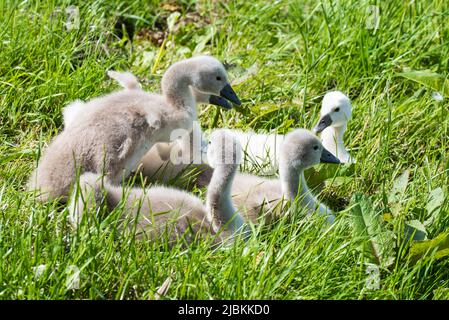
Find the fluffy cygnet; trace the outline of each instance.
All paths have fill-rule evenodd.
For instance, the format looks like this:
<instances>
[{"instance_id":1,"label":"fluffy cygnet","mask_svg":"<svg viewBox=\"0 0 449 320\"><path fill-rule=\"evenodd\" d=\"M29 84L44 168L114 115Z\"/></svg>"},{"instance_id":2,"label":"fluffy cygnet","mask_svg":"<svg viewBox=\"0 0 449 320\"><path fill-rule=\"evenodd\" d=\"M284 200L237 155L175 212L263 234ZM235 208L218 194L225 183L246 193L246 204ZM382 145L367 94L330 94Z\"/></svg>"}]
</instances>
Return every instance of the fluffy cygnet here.
<instances>
[{"instance_id":1,"label":"fluffy cygnet","mask_svg":"<svg viewBox=\"0 0 449 320\"><path fill-rule=\"evenodd\" d=\"M139 170L144 176L149 177L150 181L157 182L166 183L170 180L177 177L187 170L191 170L191 174L202 172L206 167L202 165L206 156L204 149L208 142L201 131L199 123L194 121L192 130L190 134L180 134L178 138L171 142L160 142L155 144L144 156L141 160L139 166ZM192 87L191 90L196 103L217 105L226 109L231 109L232 105L223 97L200 92L196 90ZM130 73L110 72L109 70L108 75L119 83L124 88L129 90L141 87L136 77ZM207 184L211 177L210 174L207 179ZM200 180L204 175L199 175Z\"/></svg>"},{"instance_id":2,"label":"fluffy cygnet","mask_svg":"<svg viewBox=\"0 0 449 320\"><path fill-rule=\"evenodd\" d=\"M223 97L238 105L240 101L228 82L226 72L222 64L213 57L203 56L188 59L175 63L167 70L162 79L162 95L147 93L137 88L124 90L93 99L82 105L82 112L74 113L75 105L64 113L70 118L68 126L55 138L44 152L37 168L30 178L29 188L40 191L39 201L57 198L64 202L76 177L76 171L84 172L105 173L113 184L117 184L133 170L135 170L142 156L157 142L169 142L174 130L192 131L192 124L197 118L196 104L190 88L206 94Z\"/></svg>"},{"instance_id":3,"label":"fluffy cygnet","mask_svg":"<svg viewBox=\"0 0 449 320\"><path fill-rule=\"evenodd\" d=\"M220 241L243 229L244 220L237 212L232 204L230 196L231 185L241 157L241 149L238 143L232 135L224 130L214 133L208 151L208 158L214 170L206 195L206 206L202 203L200 199L184 191L165 187L152 187L147 189L133 188L127 191L121 187L112 185L106 177L92 173L84 173L80 178L79 189L73 191L69 205L69 218L75 229L81 220L82 216L86 209L104 203L109 213L120 204L124 205L123 219L130 221L129 226L133 226L136 219L138 236L147 235L151 240L160 237L162 233L168 231L171 241L187 234L186 239L190 241L198 235L205 236L223 232L219 237ZM193 234L188 233L193 230Z\"/></svg>"},{"instance_id":4,"label":"fluffy cygnet","mask_svg":"<svg viewBox=\"0 0 449 320\"><path fill-rule=\"evenodd\" d=\"M234 178L231 191L233 204L245 219L255 222L267 211L274 212L274 209L285 200L293 201L297 199L297 203L300 207L304 207L309 212L313 212L317 211L326 216L329 223L333 222L335 218L331 210L322 203L319 202L308 187L304 177L304 170L320 163L340 163L339 160L323 147L319 139L310 131L303 129L298 129L286 135L279 152L280 162L279 171L280 175L280 179L273 179L265 178L250 174L242 173L237 173ZM197 177L196 184L199 187L203 187L208 185L213 169L203 163L202 170ZM179 165L171 165L176 169ZM210 136L213 137L216 131Z\"/></svg>"},{"instance_id":5,"label":"fluffy cygnet","mask_svg":"<svg viewBox=\"0 0 449 320\"><path fill-rule=\"evenodd\" d=\"M303 129L298 129L286 135L281 147L279 169L280 179L269 179L247 174L240 174L236 175L232 188L233 200L234 205L251 221L255 222L265 209L275 208L280 201L287 200L292 202L297 199L299 206L306 208L308 212L314 212L318 210L320 214L326 215L329 223L333 222L335 218L331 210L323 204L319 202L309 189L304 178L304 170L320 163L339 163L339 160L323 147L318 138L310 131Z\"/></svg>"}]
</instances>

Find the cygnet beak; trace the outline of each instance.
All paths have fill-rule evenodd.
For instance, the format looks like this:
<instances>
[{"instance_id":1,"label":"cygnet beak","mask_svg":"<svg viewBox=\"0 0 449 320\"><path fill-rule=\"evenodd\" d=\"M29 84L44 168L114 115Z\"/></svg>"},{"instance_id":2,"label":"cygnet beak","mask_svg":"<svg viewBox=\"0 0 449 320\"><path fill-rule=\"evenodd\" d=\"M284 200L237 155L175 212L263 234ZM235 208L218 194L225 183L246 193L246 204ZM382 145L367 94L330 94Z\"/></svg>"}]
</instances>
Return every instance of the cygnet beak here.
<instances>
[{"instance_id":1,"label":"cygnet beak","mask_svg":"<svg viewBox=\"0 0 449 320\"><path fill-rule=\"evenodd\" d=\"M225 86L220 92L220 96L226 99L239 106L241 105L241 102L237 96L235 92L229 83L225 85Z\"/></svg>"},{"instance_id":2,"label":"cygnet beak","mask_svg":"<svg viewBox=\"0 0 449 320\"><path fill-rule=\"evenodd\" d=\"M332 154L331 152L324 148L323 148L320 159L321 164L322 163L332 163L339 164L341 163L339 159Z\"/></svg>"},{"instance_id":3,"label":"cygnet beak","mask_svg":"<svg viewBox=\"0 0 449 320\"><path fill-rule=\"evenodd\" d=\"M327 114L320 119L318 123L313 130L315 134L316 133L319 133L332 124L332 120L329 114Z\"/></svg>"},{"instance_id":4,"label":"cygnet beak","mask_svg":"<svg viewBox=\"0 0 449 320\"><path fill-rule=\"evenodd\" d=\"M210 104L222 107L225 109L231 109L232 107L232 106L225 98L218 96L216 96L212 95L211 97L210 95L209 102Z\"/></svg>"}]
</instances>

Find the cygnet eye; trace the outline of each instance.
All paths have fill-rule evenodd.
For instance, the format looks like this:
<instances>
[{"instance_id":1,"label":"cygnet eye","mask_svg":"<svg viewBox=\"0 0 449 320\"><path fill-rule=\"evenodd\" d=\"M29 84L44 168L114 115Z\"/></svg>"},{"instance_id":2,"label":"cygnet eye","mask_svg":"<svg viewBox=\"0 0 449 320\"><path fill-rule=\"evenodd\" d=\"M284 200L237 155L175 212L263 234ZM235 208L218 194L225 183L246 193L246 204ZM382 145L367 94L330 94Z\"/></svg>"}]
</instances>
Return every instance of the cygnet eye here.
<instances>
[{"instance_id":1,"label":"cygnet eye","mask_svg":"<svg viewBox=\"0 0 449 320\"><path fill-rule=\"evenodd\" d=\"M208 141L208 145L211 145L211 141Z\"/></svg>"},{"instance_id":2,"label":"cygnet eye","mask_svg":"<svg viewBox=\"0 0 449 320\"><path fill-rule=\"evenodd\" d=\"M314 150L318 150L319 148L319 147L315 145L313 148Z\"/></svg>"},{"instance_id":3,"label":"cygnet eye","mask_svg":"<svg viewBox=\"0 0 449 320\"><path fill-rule=\"evenodd\" d=\"M217 81L221 81L223 79L219 76L217 76L216 79Z\"/></svg>"},{"instance_id":4,"label":"cygnet eye","mask_svg":"<svg viewBox=\"0 0 449 320\"><path fill-rule=\"evenodd\" d=\"M340 110L340 108L338 107L333 111L335 112L339 112Z\"/></svg>"}]
</instances>

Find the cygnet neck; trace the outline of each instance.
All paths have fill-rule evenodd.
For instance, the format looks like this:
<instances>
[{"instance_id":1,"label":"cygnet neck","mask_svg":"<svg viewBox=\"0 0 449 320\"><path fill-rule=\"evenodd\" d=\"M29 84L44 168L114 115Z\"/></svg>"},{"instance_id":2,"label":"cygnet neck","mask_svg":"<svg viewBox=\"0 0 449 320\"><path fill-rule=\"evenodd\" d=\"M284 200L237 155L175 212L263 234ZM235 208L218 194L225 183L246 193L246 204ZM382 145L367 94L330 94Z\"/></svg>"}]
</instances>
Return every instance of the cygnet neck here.
<instances>
[{"instance_id":1,"label":"cygnet neck","mask_svg":"<svg viewBox=\"0 0 449 320\"><path fill-rule=\"evenodd\" d=\"M212 221L216 232L220 227L225 226L235 231L241 228L244 222L241 216L237 212L233 205L231 197L232 184L238 165L234 164L224 164L220 165L217 165L214 169L212 177L208 187L206 204L210 217L210 221Z\"/></svg>"},{"instance_id":2,"label":"cygnet neck","mask_svg":"<svg viewBox=\"0 0 449 320\"><path fill-rule=\"evenodd\" d=\"M298 197L301 205L306 207L314 211L318 205L317 201L309 189L306 182L304 175L304 168L295 168L291 165L285 163L281 163L279 170L281 182L282 192L286 200L290 200L292 202Z\"/></svg>"},{"instance_id":3,"label":"cygnet neck","mask_svg":"<svg viewBox=\"0 0 449 320\"><path fill-rule=\"evenodd\" d=\"M182 69L180 65L175 65L168 69L164 75L162 79L162 91L168 103L177 108L181 110L185 110L192 113L195 119L197 117L196 112L196 105L195 100L190 88L191 82L191 78L189 75L188 65L184 65Z\"/></svg>"},{"instance_id":4,"label":"cygnet neck","mask_svg":"<svg viewBox=\"0 0 449 320\"><path fill-rule=\"evenodd\" d=\"M303 190L303 186L301 185L302 181L300 177L303 173L303 169L297 169L292 166L281 159L279 169L282 191L283 195L289 200L293 200L297 197L299 192Z\"/></svg>"}]
</instances>

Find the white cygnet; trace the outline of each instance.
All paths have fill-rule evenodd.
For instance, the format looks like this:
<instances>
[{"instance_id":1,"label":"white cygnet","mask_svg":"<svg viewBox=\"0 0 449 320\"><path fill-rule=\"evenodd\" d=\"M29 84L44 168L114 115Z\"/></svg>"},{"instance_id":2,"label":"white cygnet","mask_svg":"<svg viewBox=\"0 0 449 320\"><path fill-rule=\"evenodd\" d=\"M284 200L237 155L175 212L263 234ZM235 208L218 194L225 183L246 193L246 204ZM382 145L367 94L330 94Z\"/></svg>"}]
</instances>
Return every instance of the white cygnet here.
<instances>
[{"instance_id":1,"label":"white cygnet","mask_svg":"<svg viewBox=\"0 0 449 320\"><path fill-rule=\"evenodd\" d=\"M343 140L343 136L351 116L352 107L349 98L340 91L334 91L326 94L323 98L321 110L321 118L318 124L313 131L316 133L322 132L321 136L323 145L327 149L340 160L341 164L355 162L346 149ZM286 136L284 135L273 133L266 134L249 131L243 131L234 129L232 130L237 137L243 148L245 165L250 168L254 166L258 168L265 168L266 165L270 165L268 171L272 172L277 170L279 165L281 146ZM195 100L199 103L206 103L211 100L220 101L219 97L214 98L210 96L192 90ZM169 154L170 149L168 146L165 150L165 154ZM143 167L145 168L147 162L143 161ZM153 167L157 166L156 162L152 162Z\"/></svg>"},{"instance_id":2,"label":"white cygnet","mask_svg":"<svg viewBox=\"0 0 449 320\"><path fill-rule=\"evenodd\" d=\"M321 132L321 139L324 147L334 154L343 163L349 163L354 162L354 160L346 149L343 139L344 134L347 127L347 122L351 119L352 107L350 100L346 95L339 91L334 91L328 93L324 96L320 113L321 115L320 120L313 130L316 134Z\"/></svg>"}]
</instances>

